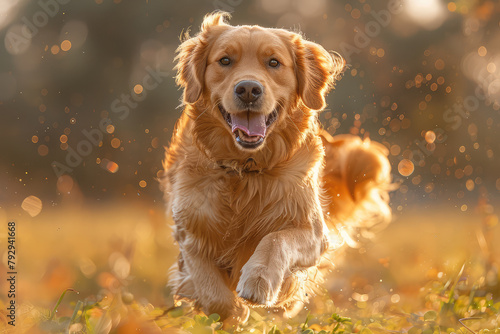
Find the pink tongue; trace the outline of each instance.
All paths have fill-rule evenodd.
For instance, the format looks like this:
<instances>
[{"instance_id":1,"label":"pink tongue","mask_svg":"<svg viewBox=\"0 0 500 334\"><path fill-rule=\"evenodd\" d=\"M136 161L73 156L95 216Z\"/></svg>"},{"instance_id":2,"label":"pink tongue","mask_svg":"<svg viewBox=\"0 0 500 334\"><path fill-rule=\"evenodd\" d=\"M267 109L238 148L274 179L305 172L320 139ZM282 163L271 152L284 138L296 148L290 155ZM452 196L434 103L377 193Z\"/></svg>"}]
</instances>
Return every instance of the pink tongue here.
<instances>
[{"instance_id":1,"label":"pink tongue","mask_svg":"<svg viewBox=\"0 0 500 334\"><path fill-rule=\"evenodd\" d=\"M250 112L241 112L236 114L231 114L232 132L234 132L238 129L242 130L249 136L257 136L264 137L266 133L265 115L260 113Z\"/></svg>"}]
</instances>

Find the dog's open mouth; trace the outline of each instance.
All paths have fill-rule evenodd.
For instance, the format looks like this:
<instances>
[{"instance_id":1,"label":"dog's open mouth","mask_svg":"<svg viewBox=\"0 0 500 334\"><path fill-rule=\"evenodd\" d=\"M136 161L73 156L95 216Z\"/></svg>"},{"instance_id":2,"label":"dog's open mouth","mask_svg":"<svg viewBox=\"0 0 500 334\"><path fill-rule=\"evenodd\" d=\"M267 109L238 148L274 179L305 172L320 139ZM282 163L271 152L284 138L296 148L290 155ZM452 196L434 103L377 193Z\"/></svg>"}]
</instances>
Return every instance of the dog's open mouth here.
<instances>
[{"instance_id":1,"label":"dog's open mouth","mask_svg":"<svg viewBox=\"0 0 500 334\"><path fill-rule=\"evenodd\" d=\"M236 135L236 140L243 148L252 149L259 147L264 141L268 129L276 120L278 116L278 110L274 109L272 113L267 116L257 112L249 111L240 112L235 114L228 113L223 107L223 106L219 104L219 109L223 117L230 127L232 132Z\"/></svg>"}]
</instances>

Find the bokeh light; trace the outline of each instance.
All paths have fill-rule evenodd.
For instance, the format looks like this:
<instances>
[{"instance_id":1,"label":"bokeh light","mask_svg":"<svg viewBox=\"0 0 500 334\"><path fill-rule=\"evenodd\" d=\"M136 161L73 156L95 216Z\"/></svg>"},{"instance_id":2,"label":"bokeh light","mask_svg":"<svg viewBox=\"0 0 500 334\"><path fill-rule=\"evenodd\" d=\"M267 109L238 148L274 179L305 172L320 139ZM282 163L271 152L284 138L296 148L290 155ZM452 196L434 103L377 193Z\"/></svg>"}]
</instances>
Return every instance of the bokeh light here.
<instances>
[{"instance_id":1,"label":"bokeh light","mask_svg":"<svg viewBox=\"0 0 500 334\"><path fill-rule=\"evenodd\" d=\"M446 11L443 4L440 0L407 0L404 5L407 15L416 23L425 29L432 30L438 28L444 21L446 17Z\"/></svg>"},{"instance_id":2,"label":"bokeh light","mask_svg":"<svg viewBox=\"0 0 500 334\"><path fill-rule=\"evenodd\" d=\"M32 195L27 197L22 201L21 208L25 211L32 217L34 217L38 215L42 210L42 201L37 197Z\"/></svg>"}]
</instances>

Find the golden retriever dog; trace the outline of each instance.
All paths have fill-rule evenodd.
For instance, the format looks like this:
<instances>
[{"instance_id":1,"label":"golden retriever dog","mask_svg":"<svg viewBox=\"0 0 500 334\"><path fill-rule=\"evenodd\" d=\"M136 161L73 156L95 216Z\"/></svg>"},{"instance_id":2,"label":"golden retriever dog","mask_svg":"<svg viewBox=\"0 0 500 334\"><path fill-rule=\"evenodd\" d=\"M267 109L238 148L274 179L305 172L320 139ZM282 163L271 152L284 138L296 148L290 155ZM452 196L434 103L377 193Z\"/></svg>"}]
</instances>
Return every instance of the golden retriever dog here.
<instances>
[{"instance_id":1,"label":"golden retriever dog","mask_svg":"<svg viewBox=\"0 0 500 334\"><path fill-rule=\"evenodd\" d=\"M180 254L170 280L176 298L192 300L205 314L218 313L225 322L235 324L246 321L250 306L292 308L294 304L306 301L321 277L315 270L332 247L331 238L342 237L353 243L374 225L389 218L388 189L390 182L390 167L385 146L348 135L332 137L322 130L317 114L325 108L325 97L346 66L341 57L291 31L250 26L231 26L226 22L230 15L221 11L206 15L199 33L192 37L186 35L178 49L177 62L177 83L183 90L183 112L175 128L164 162L164 176L161 181L169 211L175 223L174 235L180 249Z\"/></svg>"}]
</instances>

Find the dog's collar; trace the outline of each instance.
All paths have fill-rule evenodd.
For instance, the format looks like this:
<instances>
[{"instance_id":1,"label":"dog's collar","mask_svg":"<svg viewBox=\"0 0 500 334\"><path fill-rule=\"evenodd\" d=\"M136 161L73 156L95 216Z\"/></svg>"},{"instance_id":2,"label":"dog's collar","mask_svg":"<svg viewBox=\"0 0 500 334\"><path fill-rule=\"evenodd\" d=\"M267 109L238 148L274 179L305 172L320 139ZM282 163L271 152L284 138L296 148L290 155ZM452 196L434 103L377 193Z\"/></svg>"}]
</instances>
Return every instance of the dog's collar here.
<instances>
[{"instance_id":1,"label":"dog's collar","mask_svg":"<svg viewBox=\"0 0 500 334\"><path fill-rule=\"evenodd\" d=\"M253 158L249 158L242 164L237 160L221 160L217 161L218 168L225 170L229 174L236 174L240 176L244 174L251 173L261 174L267 169L258 167L256 162Z\"/></svg>"}]
</instances>

